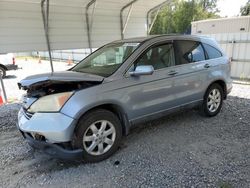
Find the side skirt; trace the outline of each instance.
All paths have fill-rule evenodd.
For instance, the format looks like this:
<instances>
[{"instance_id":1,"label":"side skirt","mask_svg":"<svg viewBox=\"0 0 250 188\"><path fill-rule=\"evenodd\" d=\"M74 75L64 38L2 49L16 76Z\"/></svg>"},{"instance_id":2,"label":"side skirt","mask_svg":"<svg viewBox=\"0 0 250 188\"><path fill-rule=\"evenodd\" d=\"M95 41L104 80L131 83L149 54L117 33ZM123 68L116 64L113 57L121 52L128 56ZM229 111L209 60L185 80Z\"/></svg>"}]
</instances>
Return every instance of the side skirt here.
<instances>
[{"instance_id":1,"label":"side skirt","mask_svg":"<svg viewBox=\"0 0 250 188\"><path fill-rule=\"evenodd\" d=\"M161 118L161 117L180 111L186 109L190 109L195 107L201 105L203 100L199 100L188 103L178 106L168 109L160 111L150 114L145 115L131 120L129 121L131 125L132 126L139 123L146 122Z\"/></svg>"}]
</instances>

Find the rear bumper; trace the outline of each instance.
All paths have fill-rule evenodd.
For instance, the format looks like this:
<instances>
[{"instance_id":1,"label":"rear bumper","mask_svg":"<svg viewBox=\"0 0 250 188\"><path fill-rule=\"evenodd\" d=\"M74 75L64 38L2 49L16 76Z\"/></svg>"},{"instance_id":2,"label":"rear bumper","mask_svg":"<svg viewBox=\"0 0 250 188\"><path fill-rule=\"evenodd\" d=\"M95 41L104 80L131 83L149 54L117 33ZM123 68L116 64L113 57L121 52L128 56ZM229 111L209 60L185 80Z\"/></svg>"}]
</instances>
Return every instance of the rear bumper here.
<instances>
[{"instance_id":1,"label":"rear bumper","mask_svg":"<svg viewBox=\"0 0 250 188\"><path fill-rule=\"evenodd\" d=\"M48 143L45 141L43 141L35 140L33 137L26 133L21 131L21 132L23 136L30 146L36 149L40 150L49 155L55 158L66 160L80 160L82 159L83 151L82 149L72 150L66 149L57 144L54 144Z\"/></svg>"},{"instance_id":2,"label":"rear bumper","mask_svg":"<svg viewBox=\"0 0 250 188\"><path fill-rule=\"evenodd\" d=\"M17 65L9 64L10 65L5 65L6 69L9 70L17 70L18 68L18 66Z\"/></svg>"}]
</instances>

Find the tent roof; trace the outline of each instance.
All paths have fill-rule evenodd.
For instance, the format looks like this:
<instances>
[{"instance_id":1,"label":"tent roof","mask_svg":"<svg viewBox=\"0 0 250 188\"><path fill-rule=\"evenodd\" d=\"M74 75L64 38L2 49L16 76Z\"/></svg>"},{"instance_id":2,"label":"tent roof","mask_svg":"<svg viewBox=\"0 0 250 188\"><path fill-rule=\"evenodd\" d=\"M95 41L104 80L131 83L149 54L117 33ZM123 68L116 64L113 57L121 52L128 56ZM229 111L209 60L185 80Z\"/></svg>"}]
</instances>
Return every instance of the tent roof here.
<instances>
[{"instance_id":1,"label":"tent roof","mask_svg":"<svg viewBox=\"0 0 250 188\"><path fill-rule=\"evenodd\" d=\"M114 40L118 40L122 38L121 31L123 30L124 38L147 36L147 15L150 10L167 1L163 0L92 0L49 0L49 35L51 50L68 49L89 48L89 38L91 43L91 48L97 48L106 43ZM15 52L48 50L46 43L44 28L41 10L41 0L0 0L0 53ZM86 7L90 2L94 2L89 6L88 13ZM89 21L88 23L85 15L88 15ZM123 24L120 23L122 18ZM128 6L124 8L127 4Z\"/></svg>"}]
</instances>

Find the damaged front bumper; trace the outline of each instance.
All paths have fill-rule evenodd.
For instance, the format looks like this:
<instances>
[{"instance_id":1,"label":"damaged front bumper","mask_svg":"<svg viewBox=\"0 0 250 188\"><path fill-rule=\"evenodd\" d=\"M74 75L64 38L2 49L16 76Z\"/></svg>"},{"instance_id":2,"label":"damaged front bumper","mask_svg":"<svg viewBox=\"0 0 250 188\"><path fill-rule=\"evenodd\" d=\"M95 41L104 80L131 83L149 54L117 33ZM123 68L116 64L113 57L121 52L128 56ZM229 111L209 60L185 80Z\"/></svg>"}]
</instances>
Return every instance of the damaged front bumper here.
<instances>
[{"instance_id":1,"label":"damaged front bumper","mask_svg":"<svg viewBox=\"0 0 250 188\"><path fill-rule=\"evenodd\" d=\"M21 132L23 136L30 146L36 149L40 150L49 155L55 158L57 158L65 160L80 160L82 159L83 151L82 149L73 150L65 149L59 145L46 142L47 141L40 141L35 139L28 133L22 132L21 130Z\"/></svg>"},{"instance_id":2,"label":"damaged front bumper","mask_svg":"<svg viewBox=\"0 0 250 188\"><path fill-rule=\"evenodd\" d=\"M18 128L29 145L36 149L42 150L46 153L54 157L62 159L71 160L76 160L82 158L82 150L80 149L74 150L63 147L63 144L72 141L73 134L76 122L75 120L59 112L57 113L36 113L31 116L26 113L22 108L18 115Z\"/></svg>"}]
</instances>

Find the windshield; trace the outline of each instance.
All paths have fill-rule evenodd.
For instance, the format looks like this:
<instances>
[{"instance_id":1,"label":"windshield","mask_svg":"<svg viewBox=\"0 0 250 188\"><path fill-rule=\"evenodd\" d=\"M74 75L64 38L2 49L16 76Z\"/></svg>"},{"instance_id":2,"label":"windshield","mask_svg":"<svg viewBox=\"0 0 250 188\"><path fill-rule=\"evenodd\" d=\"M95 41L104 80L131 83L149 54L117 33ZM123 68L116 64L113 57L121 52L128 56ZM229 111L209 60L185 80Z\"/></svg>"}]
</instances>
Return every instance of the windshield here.
<instances>
[{"instance_id":1,"label":"windshield","mask_svg":"<svg viewBox=\"0 0 250 188\"><path fill-rule=\"evenodd\" d=\"M113 44L110 44L103 47L98 50L86 58L79 62L76 66L71 69L73 71L92 74L98 75L100 76L107 77L113 74L122 64L134 51L139 45L139 43L117 43Z\"/></svg>"}]
</instances>

